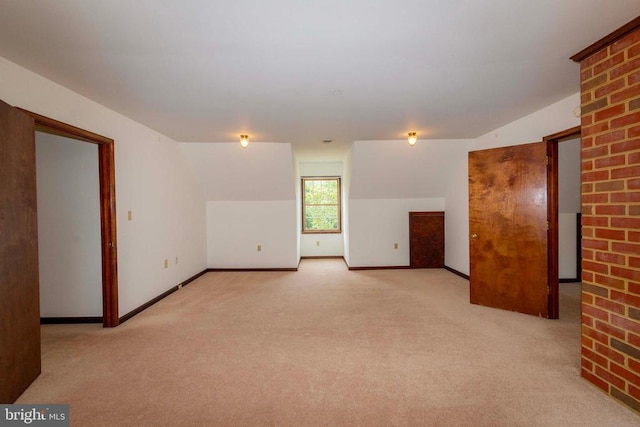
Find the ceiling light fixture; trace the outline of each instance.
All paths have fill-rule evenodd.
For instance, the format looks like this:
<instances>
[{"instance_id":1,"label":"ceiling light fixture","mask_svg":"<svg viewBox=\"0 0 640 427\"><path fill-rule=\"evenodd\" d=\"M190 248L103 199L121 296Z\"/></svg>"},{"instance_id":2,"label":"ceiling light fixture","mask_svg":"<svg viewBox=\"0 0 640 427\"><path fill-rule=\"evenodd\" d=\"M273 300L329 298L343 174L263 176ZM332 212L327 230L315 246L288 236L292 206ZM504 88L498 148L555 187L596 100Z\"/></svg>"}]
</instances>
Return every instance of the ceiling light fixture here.
<instances>
[{"instance_id":1,"label":"ceiling light fixture","mask_svg":"<svg viewBox=\"0 0 640 427\"><path fill-rule=\"evenodd\" d=\"M240 143L242 147L242 148L246 148L248 146L249 142L249 136L245 134L241 134L243 135L240 135Z\"/></svg>"},{"instance_id":2,"label":"ceiling light fixture","mask_svg":"<svg viewBox=\"0 0 640 427\"><path fill-rule=\"evenodd\" d=\"M408 141L410 146L414 146L416 144L417 140L416 132L409 132L408 135Z\"/></svg>"}]
</instances>

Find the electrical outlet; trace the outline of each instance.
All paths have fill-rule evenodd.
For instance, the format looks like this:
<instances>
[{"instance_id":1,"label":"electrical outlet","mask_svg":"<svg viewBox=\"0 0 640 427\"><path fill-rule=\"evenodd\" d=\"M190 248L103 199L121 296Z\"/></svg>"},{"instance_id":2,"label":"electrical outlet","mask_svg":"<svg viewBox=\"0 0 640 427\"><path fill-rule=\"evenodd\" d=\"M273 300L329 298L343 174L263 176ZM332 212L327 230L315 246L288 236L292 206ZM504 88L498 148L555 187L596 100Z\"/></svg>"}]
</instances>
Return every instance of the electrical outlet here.
<instances>
[{"instance_id":1,"label":"electrical outlet","mask_svg":"<svg viewBox=\"0 0 640 427\"><path fill-rule=\"evenodd\" d=\"M262 245L257 245L257 251L261 251L262 249Z\"/></svg>"},{"instance_id":2,"label":"electrical outlet","mask_svg":"<svg viewBox=\"0 0 640 427\"><path fill-rule=\"evenodd\" d=\"M164 262L164 266L165 270L167 267L168 269L169 263L168 259L165 259Z\"/></svg>"},{"instance_id":3,"label":"electrical outlet","mask_svg":"<svg viewBox=\"0 0 640 427\"><path fill-rule=\"evenodd\" d=\"M394 249L398 249L398 243L394 243Z\"/></svg>"}]
</instances>

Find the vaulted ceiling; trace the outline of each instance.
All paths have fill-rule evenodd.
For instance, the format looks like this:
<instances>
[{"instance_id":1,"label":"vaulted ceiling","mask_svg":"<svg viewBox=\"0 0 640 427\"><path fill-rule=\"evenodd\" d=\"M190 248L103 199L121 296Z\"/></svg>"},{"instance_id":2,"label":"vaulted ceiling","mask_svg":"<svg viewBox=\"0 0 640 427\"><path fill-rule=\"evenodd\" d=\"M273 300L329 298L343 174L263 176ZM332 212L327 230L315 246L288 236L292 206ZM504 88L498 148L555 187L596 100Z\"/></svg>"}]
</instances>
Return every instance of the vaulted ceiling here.
<instances>
[{"instance_id":1,"label":"vaulted ceiling","mask_svg":"<svg viewBox=\"0 0 640 427\"><path fill-rule=\"evenodd\" d=\"M169 1L147 0L0 0L0 55L179 141L237 141L239 133L248 133L252 141L285 142L322 149L322 140L331 139L333 146L343 146L355 140L403 139L408 131L417 131L419 138L473 138L579 91L579 68L568 57L639 15L640 0L336 0L314 1L286 0L191 0Z\"/></svg>"}]
</instances>

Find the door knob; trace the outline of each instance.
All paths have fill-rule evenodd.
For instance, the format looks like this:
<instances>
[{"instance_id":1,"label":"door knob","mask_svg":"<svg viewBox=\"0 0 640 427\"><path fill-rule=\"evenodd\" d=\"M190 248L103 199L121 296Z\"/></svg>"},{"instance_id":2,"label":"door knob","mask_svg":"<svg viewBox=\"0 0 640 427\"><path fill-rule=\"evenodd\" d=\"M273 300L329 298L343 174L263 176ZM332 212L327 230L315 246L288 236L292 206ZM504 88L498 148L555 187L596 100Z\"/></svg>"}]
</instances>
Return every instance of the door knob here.
<instances>
[{"instance_id":1,"label":"door knob","mask_svg":"<svg viewBox=\"0 0 640 427\"><path fill-rule=\"evenodd\" d=\"M471 234L471 238L474 239L478 237L476 233L472 233L474 234Z\"/></svg>"}]
</instances>

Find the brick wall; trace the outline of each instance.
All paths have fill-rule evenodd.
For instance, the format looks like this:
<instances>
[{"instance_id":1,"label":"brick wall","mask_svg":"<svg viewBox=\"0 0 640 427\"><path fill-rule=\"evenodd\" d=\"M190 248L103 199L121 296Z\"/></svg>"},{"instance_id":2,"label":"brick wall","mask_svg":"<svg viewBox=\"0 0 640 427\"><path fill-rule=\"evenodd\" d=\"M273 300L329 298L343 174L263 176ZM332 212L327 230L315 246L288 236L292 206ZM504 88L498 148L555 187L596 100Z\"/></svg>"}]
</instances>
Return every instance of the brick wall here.
<instances>
[{"instance_id":1,"label":"brick wall","mask_svg":"<svg viewBox=\"0 0 640 427\"><path fill-rule=\"evenodd\" d=\"M582 133L582 223L583 227L582 358L582 376L629 407L640 412L640 27L581 61Z\"/></svg>"}]
</instances>

